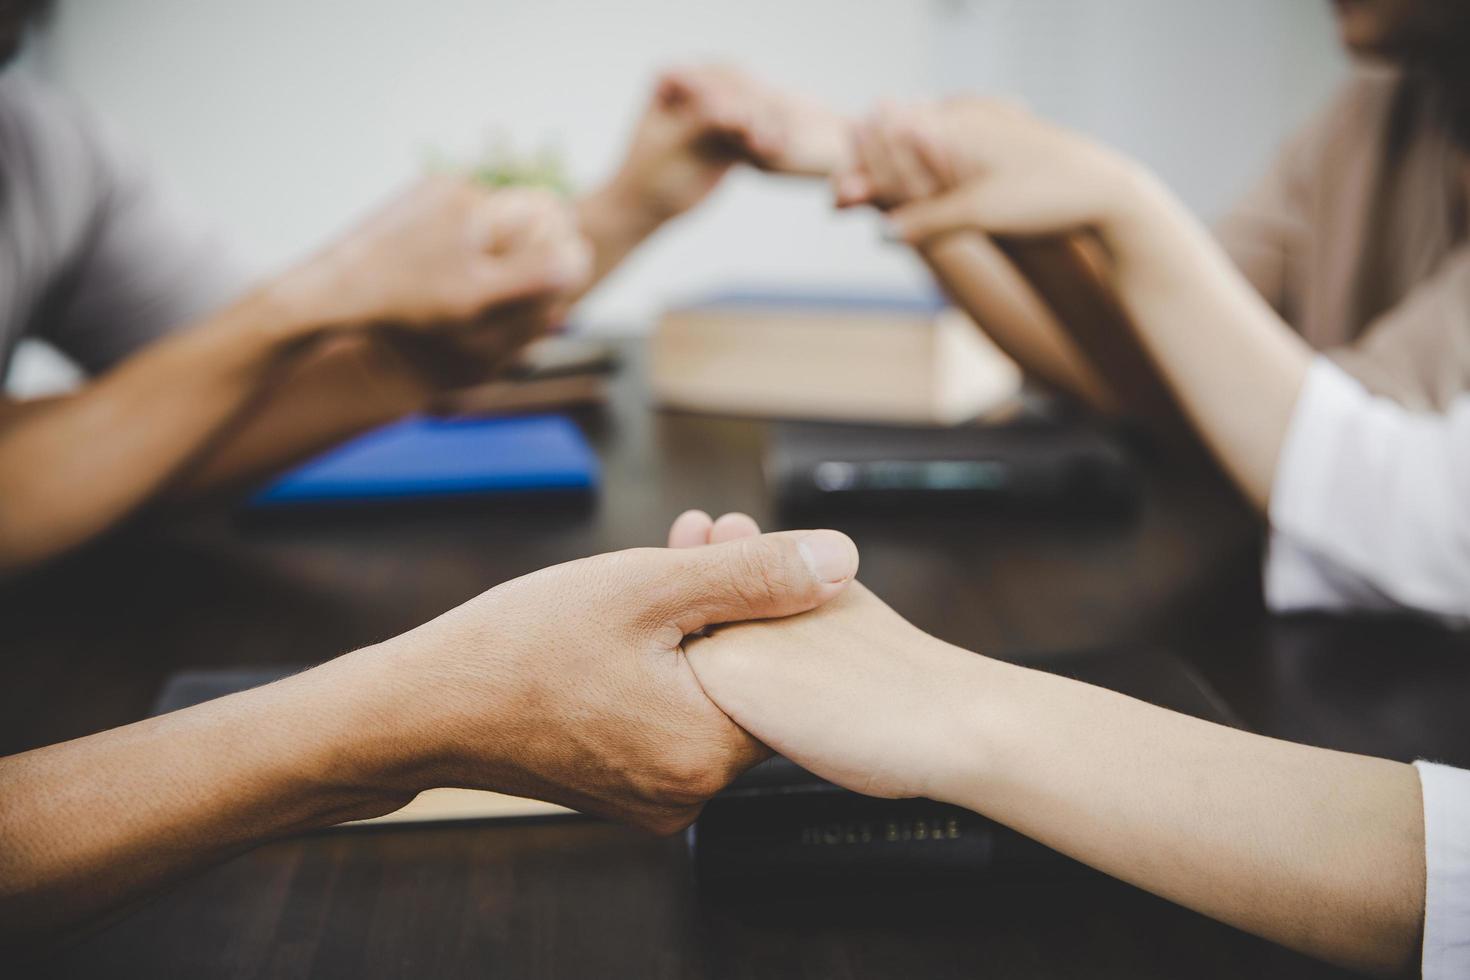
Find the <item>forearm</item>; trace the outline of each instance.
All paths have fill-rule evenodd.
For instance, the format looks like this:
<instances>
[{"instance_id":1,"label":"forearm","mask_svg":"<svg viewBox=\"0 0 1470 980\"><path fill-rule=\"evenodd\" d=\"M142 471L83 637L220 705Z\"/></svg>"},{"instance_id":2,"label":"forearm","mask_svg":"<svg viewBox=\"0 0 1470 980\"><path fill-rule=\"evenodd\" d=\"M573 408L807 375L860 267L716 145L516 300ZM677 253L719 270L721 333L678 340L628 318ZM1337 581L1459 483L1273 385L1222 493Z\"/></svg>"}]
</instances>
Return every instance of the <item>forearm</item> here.
<instances>
[{"instance_id":1,"label":"forearm","mask_svg":"<svg viewBox=\"0 0 1470 980\"><path fill-rule=\"evenodd\" d=\"M7 944L37 944L189 873L272 837L391 811L411 799L417 786L392 732L403 730L384 707L393 704L374 650L361 651L279 683L117 729L0 760L0 939Z\"/></svg>"},{"instance_id":2,"label":"forearm","mask_svg":"<svg viewBox=\"0 0 1470 980\"><path fill-rule=\"evenodd\" d=\"M593 266L591 275L579 295L584 295L609 274L639 245L675 214L659 214L654 208L647 206L635 189L628 186L626 179L616 177L578 200L577 209L581 230L593 247Z\"/></svg>"},{"instance_id":3,"label":"forearm","mask_svg":"<svg viewBox=\"0 0 1470 980\"><path fill-rule=\"evenodd\" d=\"M987 236L979 232L957 232L918 247L918 252L951 296L999 346L1033 376L1052 387L1074 395L1097 410L1111 414L1119 408L1120 399L1079 348L1033 288ZM1117 338L1118 342L1131 342L1131 338Z\"/></svg>"},{"instance_id":4,"label":"forearm","mask_svg":"<svg viewBox=\"0 0 1470 980\"><path fill-rule=\"evenodd\" d=\"M0 572L40 560L77 544L107 528L152 496L220 431L311 338L311 328L266 293L258 293L235 304L202 325L156 343L75 394L5 418L0 429Z\"/></svg>"},{"instance_id":5,"label":"forearm","mask_svg":"<svg viewBox=\"0 0 1470 980\"><path fill-rule=\"evenodd\" d=\"M167 489L168 498L189 499L219 492L229 492L363 431L427 408L438 389L426 378L407 368L402 360L365 335L335 338L305 352L282 370L279 378L244 417L211 443L208 451Z\"/></svg>"},{"instance_id":6,"label":"forearm","mask_svg":"<svg viewBox=\"0 0 1470 980\"><path fill-rule=\"evenodd\" d=\"M954 725L959 736L935 795L976 810L1118 878L1250 932L1325 959L1384 974L1403 968L1415 951L1422 922L1425 877L1422 811L1417 776L1408 765L1268 739L1184 716L1064 678L975 657L964 662L975 697Z\"/></svg>"},{"instance_id":7,"label":"forearm","mask_svg":"<svg viewBox=\"0 0 1470 980\"><path fill-rule=\"evenodd\" d=\"M1131 171L1115 198L1121 205L1101 230L1114 262L1114 283L1144 345L1194 426L1249 499L1262 511L1266 509L1280 448L1311 358L1311 350L1278 317L1240 275L1204 229L1148 176Z\"/></svg>"}]
</instances>

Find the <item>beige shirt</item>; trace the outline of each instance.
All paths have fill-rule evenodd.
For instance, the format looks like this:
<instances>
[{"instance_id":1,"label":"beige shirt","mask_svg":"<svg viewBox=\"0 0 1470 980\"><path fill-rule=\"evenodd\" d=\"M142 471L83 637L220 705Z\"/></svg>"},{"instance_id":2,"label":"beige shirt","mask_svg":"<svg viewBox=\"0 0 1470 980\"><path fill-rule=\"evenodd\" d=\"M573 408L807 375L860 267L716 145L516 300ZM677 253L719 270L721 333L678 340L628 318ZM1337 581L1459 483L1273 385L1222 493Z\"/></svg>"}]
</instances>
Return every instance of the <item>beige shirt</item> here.
<instances>
[{"instance_id":1,"label":"beige shirt","mask_svg":"<svg viewBox=\"0 0 1470 980\"><path fill-rule=\"evenodd\" d=\"M1366 386L1413 409L1446 409L1455 395L1470 388L1470 244L1467 240L1467 199L1470 195L1470 157L1451 139L1445 105L1423 81L1397 72L1364 70L1354 75L1324 112L1286 145L1271 171L1217 227L1218 238L1246 276L1289 324Z\"/></svg>"}]
</instances>

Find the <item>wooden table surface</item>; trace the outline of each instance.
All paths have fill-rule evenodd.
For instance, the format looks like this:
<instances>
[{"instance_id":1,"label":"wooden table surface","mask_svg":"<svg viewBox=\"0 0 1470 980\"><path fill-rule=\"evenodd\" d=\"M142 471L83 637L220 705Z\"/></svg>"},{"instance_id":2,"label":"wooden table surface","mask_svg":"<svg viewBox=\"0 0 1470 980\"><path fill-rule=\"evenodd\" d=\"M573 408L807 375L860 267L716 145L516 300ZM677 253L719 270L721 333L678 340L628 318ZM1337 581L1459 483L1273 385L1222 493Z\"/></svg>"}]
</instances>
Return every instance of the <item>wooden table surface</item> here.
<instances>
[{"instance_id":1,"label":"wooden table surface","mask_svg":"<svg viewBox=\"0 0 1470 980\"><path fill-rule=\"evenodd\" d=\"M1089 977L1337 977L1336 972L1109 880L1030 890L996 884L923 897L851 893L830 900L784 896L734 904L696 890L682 838L658 839L598 820L569 820L328 832L274 843L201 875L25 970L54 977ZM85 734L144 716L166 675L185 667L315 662L406 629L506 579L576 556L657 542L681 508L742 509L777 528L758 465L767 428L760 423L655 413L648 408L635 348L610 409L582 419L604 462L604 488L585 509L492 508L248 525L220 512L163 527L137 527L0 591L5 666L0 691L0 754ZM1266 617L1259 602L1257 526L1214 472L1149 464L1143 511L1131 520L1085 523L992 514L833 518L860 543L865 582L919 626L961 646L1024 661L1069 648L1160 643L1188 658L1250 727L1276 736L1405 759L1423 756L1470 766L1470 638L1411 622Z\"/></svg>"}]
</instances>

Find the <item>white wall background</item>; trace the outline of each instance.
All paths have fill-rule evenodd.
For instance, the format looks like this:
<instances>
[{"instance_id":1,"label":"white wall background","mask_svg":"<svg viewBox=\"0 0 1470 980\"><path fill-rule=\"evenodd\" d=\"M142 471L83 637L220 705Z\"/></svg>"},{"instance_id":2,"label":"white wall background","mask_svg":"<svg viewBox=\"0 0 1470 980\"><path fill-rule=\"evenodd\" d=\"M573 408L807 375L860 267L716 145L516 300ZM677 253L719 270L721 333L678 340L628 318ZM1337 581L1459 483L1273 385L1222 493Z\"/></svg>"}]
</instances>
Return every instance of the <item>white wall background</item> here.
<instances>
[{"instance_id":1,"label":"white wall background","mask_svg":"<svg viewBox=\"0 0 1470 980\"><path fill-rule=\"evenodd\" d=\"M267 270L298 256L421 169L430 150L469 154L497 127L526 149L555 145L583 186L609 171L657 67L677 61L723 58L856 111L879 96L906 98L969 88L1018 94L1040 111L1117 144L1156 167L1201 214L1216 213L1264 163L1271 147L1321 99L1342 71L1326 2L1272 0L764 0L63 0L34 58L43 72L70 88L130 135L165 178L234 237L242 253ZM588 301L582 320L613 329L642 328L670 299L732 284L921 288L924 274L903 252L879 244L870 216L832 214L821 186L740 173L702 210L668 229Z\"/></svg>"}]
</instances>

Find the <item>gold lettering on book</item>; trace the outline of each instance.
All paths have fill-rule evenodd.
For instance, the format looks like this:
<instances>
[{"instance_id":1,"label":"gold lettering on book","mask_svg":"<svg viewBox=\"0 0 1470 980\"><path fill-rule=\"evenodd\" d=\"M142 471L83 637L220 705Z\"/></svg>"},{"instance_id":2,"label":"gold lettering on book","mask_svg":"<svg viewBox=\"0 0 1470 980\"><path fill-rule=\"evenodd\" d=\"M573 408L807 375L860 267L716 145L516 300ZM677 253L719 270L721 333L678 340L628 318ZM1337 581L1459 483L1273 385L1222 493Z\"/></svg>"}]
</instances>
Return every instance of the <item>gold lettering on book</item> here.
<instances>
[{"instance_id":1,"label":"gold lettering on book","mask_svg":"<svg viewBox=\"0 0 1470 980\"><path fill-rule=\"evenodd\" d=\"M871 824L864 822L835 822L816 825L809 825L801 828L801 845L867 844L873 841L873 830Z\"/></svg>"},{"instance_id":2,"label":"gold lettering on book","mask_svg":"<svg viewBox=\"0 0 1470 980\"><path fill-rule=\"evenodd\" d=\"M953 816L883 821L880 827L867 821L849 822L838 821L802 826L800 833L801 846L822 846L868 844L878 840L890 843L914 841L930 841L959 840L964 834L958 819Z\"/></svg>"}]
</instances>

